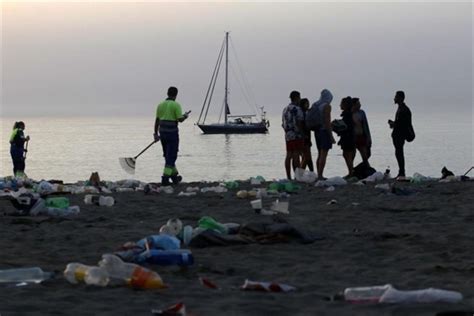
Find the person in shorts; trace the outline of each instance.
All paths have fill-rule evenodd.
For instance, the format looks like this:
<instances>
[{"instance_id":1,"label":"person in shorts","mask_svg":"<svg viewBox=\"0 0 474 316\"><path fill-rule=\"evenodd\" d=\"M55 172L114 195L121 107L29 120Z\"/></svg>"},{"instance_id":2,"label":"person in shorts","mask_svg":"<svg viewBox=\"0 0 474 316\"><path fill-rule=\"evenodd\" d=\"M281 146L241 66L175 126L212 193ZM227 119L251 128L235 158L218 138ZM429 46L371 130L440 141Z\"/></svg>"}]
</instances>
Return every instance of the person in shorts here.
<instances>
[{"instance_id":1,"label":"person in shorts","mask_svg":"<svg viewBox=\"0 0 474 316\"><path fill-rule=\"evenodd\" d=\"M331 118L331 104L333 97L330 91L324 88L321 93L321 98L312 106L318 106L319 111L321 112L322 123L320 128L315 131L316 144L318 151L318 156L316 161L318 176L318 180L325 180L323 173L325 168L327 157L329 151L336 142L334 138L332 133Z\"/></svg>"},{"instance_id":2,"label":"person in shorts","mask_svg":"<svg viewBox=\"0 0 474 316\"><path fill-rule=\"evenodd\" d=\"M290 104L284 108L282 115L282 127L285 133L286 149L285 167L288 180L291 180L291 167L294 169L301 167L300 157L302 154L304 147L304 113L299 105L301 98L299 91L292 91L290 94Z\"/></svg>"}]
</instances>

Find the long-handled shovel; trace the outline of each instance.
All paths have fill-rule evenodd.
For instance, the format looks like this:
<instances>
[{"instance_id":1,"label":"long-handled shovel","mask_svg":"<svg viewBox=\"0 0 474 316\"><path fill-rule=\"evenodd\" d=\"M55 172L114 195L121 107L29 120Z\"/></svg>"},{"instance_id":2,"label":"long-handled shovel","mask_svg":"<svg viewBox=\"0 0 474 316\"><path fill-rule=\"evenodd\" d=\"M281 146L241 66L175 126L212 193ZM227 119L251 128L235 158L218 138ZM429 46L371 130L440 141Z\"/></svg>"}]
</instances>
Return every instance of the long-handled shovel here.
<instances>
[{"instance_id":1,"label":"long-handled shovel","mask_svg":"<svg viewBox=\"0 0 474 316\"><path fill-rule=\"evenodd\" d=\"M23 156L24 160L26 160L26 158L28 150L28 145L29 141L26 141L26 144L24 150L24 158Z\"/></svg>"},{"instance_id":2,"label":"long-handled shovel","mask_svg":"<svg viewBox=\"0 0 474 316\"><path fill-rule=\"evenodd\" d=\"M467 176L467 175L470 171L474 169L474 166L470 168L463 176Z\"/></svg>"},{"instance_id":3,"label":"long-handled shovel","mask_svg":"<svg viewBox=\"0 0 474 316\"><path fill-rule=\"evenodd\" d=\"M137 155L135 157L119 158L119 161L121 166L124 170L125 171L130 174L134 174L135 172L136 163L136 159L152 146L152 145L156 143L156 141L154 141L151 143L145 148Z\"/></svg>"}]
</instances>

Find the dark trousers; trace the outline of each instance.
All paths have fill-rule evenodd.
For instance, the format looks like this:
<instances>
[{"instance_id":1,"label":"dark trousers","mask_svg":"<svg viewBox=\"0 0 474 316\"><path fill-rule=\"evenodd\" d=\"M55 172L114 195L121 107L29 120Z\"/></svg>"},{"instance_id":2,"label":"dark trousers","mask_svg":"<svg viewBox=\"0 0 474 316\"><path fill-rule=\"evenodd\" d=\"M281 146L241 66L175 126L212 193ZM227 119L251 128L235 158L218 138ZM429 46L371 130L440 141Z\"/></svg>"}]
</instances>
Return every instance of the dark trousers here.
<instances>
[{"instance_id":1,"label":"dark trousers","mask_svg":"<svg viewBox=\"0 0 474 316\"><path fill-rule=\"evenodd\" d=\"M178 131L174 132L160 132L161 142L163 150L163 155L165 159L165 166L164 170L163 175L169 177L177 174L178 172L176 168L176 162L179 149L179 135Z\"/></svg>"},{"instance_id":2,"label":"dark trousers","mask_svg":"<svg viewBox=\"0 0 474 316\"><path fill-rule=\"evenodd\" d=\"M398 163L399 169L398 176L405 176L405 168L404 149L405 139L400 137L392 137L393 142L395 149L395 155Z\"/></svg>"},{"instance_id":3,"label":"dark trousers","mask_svg":"<svg viewBox=\"0 0 474 316\"><path fill-rule=\"evenodd\" d=\"M12 158L13 164L13 175L15 176L17 172L24 172L25 168L24 149L16 146L11 146L10 153Z\"/></svg>"}]
</instances>

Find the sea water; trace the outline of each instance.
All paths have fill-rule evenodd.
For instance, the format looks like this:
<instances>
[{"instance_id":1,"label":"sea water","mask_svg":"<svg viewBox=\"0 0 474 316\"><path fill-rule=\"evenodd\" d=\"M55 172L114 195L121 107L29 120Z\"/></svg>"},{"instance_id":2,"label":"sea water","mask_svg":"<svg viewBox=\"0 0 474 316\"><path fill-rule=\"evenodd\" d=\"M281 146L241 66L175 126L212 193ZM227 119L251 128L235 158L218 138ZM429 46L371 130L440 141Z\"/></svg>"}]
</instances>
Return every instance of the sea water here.
<instances>
[{"instance_id":1,"label":"sea water","mask_svg":"<svg viewBox=\"0 0 474 316\"><path fill-rule=\"evenodd\" d=\"M160 143L155 144L137 160L136 173L133 177L122 170L118 161L118 157L133 157L152 141L154 118L150 117L98 117L92 118L82 117L60 118L22 118L27 125L26 134L31 136L26 163L26 173L33 179L60 179L70 182L88 179L92 172L98 171L102 179L111 180L134 178L149 182L160 181L164 160ZM185 181L248 179L250 177L260 175L268 180L284 178L285 143L280 116L269 117L271 124L268 134L244 135L204 135L194 123L192 117L180 125L180 148L177 166ZM407 176L417 172L427 176L441 176L441 167L445 166L456 174L462 174L473 165L473 130L471 114L450 116L429 114L420 115L414 112L414 124L416 135L415 141L405 146ZM387 121L394 113L380 114L367 113L373 140L371 163L373 167L383 172L389 165L394 176L398 170ZM1 118L1 163L0 176L12 175L12 168L8 141L15 118ZM335 145L329 154L325 176L347 175L347 171L340 147ZM313 138L313 162L317 156ZM356 164L362 159L357 155Z\"/></svg>"}]
</instances>

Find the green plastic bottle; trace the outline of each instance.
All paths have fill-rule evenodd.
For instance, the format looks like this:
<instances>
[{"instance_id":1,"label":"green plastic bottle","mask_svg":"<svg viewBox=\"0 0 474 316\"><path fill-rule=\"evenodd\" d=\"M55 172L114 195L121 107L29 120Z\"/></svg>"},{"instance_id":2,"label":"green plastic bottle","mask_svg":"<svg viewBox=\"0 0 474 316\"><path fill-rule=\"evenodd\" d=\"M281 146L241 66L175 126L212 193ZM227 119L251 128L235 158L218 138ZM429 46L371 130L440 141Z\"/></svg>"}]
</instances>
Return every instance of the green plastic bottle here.
<instances>
[{"instance_id":1,"label":"green plastic bottle","mask_svg":"<svg viewBox=\"0 0 474 316\"><path fill-rule=\"evenodd\" d=\"M218 231L223 234L227 234L228 232L228 228L215 220L211 217L207 216L204 216L198 221L198 225L200 228L217 230Z\"/></svg>"},{"instance_id":2,"label":"green plastic bottle","mask_svg":"<svg viewBox=\"0 0 474 316\"><path fill-rule=\"evenodd\" d=\"M225 185L227 189L237 189L239 187L239 183L235 181L227 181L229 182L225 182Z\"/></svg>"},{"instance_id":3,"label":"green plastic bottle","mask_svg":"<svg viewBox=\"0 0 474 316\"><path fill-rule=\"evenodd\" d=\"M46 201L46 207L57 208L62 209L66 209L70 206L69 199L68 199L64 197L54 197L52 198L47 198Z\"/></svg>"}]
</instances>

